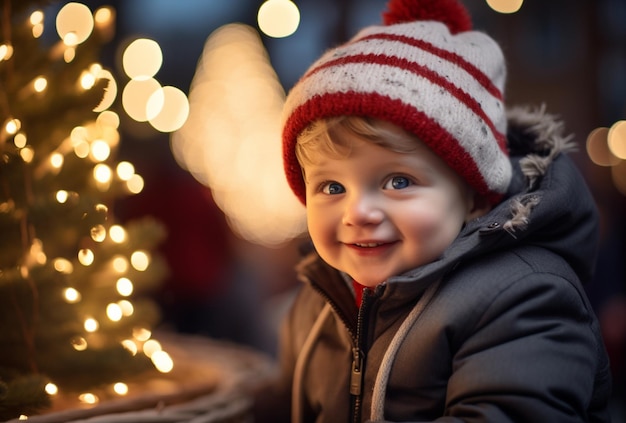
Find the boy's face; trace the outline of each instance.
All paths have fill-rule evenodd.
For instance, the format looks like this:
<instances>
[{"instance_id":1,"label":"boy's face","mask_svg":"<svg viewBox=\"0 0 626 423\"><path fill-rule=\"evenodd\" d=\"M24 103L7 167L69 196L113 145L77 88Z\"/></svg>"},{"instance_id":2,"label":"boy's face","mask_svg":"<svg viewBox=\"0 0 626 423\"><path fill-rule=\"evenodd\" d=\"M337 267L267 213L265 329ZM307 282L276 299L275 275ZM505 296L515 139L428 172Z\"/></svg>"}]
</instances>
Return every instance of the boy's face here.
<instances>
[{"instance_id":1,"label":"boy's face","mask_svg":"<svg viewBox=\"0 0 626 423\"><path fill-rule=\"evenodd\" d=\"M318 253L328 264L348 274L362 285L373 287L394 276L437 259L457 236L465 221L471 217L473 205L473 194L466 183L426 146L418 142L416 150L410 153L398 153L365 141L354 135L348 135L354 140L348 158L324 158L317 164L304 166L308 226L310 235Z\"/></svg>"}]
</instances>

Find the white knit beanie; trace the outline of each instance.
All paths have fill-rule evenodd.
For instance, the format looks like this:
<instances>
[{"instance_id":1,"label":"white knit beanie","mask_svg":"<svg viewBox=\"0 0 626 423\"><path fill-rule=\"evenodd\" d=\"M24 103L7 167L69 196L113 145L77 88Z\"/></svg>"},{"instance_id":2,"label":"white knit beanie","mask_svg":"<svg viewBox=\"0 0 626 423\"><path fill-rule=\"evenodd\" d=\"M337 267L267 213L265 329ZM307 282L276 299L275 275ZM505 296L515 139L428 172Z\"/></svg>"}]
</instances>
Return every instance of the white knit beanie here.
<instances>
[{"instance_id":1,"label":"white knit beanie","mask_svg":"<svg viewBox=\"0 0 626 423\"><path fill-rule=\"evenodd\" d=\"M504 57L497 43L484 33L473 31L468 11L456 0L390 0L383 25L364 28L350 41L327 52L313 64L288 94L283 112L283 154L286 175L291 188L304 205L305 201L305 184L295 152L296 137L316 119L348 115L364 116L388 121L414 134L434 151L474 189L494 204L500 201L508 188L512 172L506 145L506 119L503 95L506 73Z\"/></svg>"}]
</instances>

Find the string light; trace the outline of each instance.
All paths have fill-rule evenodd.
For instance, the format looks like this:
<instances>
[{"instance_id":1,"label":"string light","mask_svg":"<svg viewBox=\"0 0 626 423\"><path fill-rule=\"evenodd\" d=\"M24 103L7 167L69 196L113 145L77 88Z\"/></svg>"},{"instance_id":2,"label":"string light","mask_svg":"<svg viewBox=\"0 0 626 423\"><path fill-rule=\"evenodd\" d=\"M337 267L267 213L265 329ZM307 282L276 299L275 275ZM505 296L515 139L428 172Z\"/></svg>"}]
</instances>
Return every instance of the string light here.
<instances>
[{"instance_id":1,"label":"string light","mask_svg":"<svg viewBox=\"0 0 626 423\"><path fill-rule=\"evenodd\" d=\"M117 280L116 285L117 292L121 295L125 297L131 296L134 289L132 282L127 277L122 277Z\"/></svg>"},{"instance_id":2,"label":"string light","mask_svg":"<svg viewBox=\"0 0 626 423\"><path fill-rule=\"evenodd\" d=\"M125 256L117 255L112 259L112 266L115 271L120 274L127 272L129 265L128 261Z\"/></svg>"},{"instance_id":3,"label":"string light","mask_svg":"<svg viewBox=\"0 0 626 423\"><path fill-rule=\"evenodd\" d=\"M144 271L148 268L150 261L150 256L147 251L139 250L132 253L131 258L131 264L136 270L140 271Z\"/></svg>"},{"instance_id":4,"label":"string light","mask_svg":"<svg viewBox=\"0 0 626 423\"><path fill-rule=\"evenodd\" d=\"M113 390L117 395L124 396L128 394L129 390L128 385L122 382L118 382L113 385Z\"/></svg>"},{"instance_id":5,"label":"string light","mask_svg":"<svg viewBox=\"0 0 626 423\"><path fill-rule=\"evenodd\" d=\"M79 401L85 404L92 405L96 405L99 401L99 397L96 395L92 393L83 393L78 396Z\"/></svg>"},{"instance_id":6,"label":"string light","mask_svg":"<svg viewBox=\"0 0 626 423\"><path fill-rule=\"evenodd\" d=\"M84 351L88 348L88 344L86 339L80 336L75 336L71 341L72 347L77 351Z\"/></svg>"},{"instance_id":7,"label":"string light","mask_svg":"<svg viewBox=\"0 0 626 423\"><path fill-rule=\"evenodd\" d=\"M75 2L70 2L63 6L58 13L56 19L56 28L59 36L67 46L75 46L84 42L92 33L94 26L94 21L91 11L86 5Z\"/></svg>"},{"instance_id":8,"label":"string light","mask_svg":"<svg viewBox=\"0 0 626 423\"><path fill-rule=\"evenodd\" d=\"M293 34L298 28L300 20L300 13L297 6L291 0L267 0L260 6L257 16L257 20L260 30L267 35L271 37L278 38L286 37Z\"/></svg>"},{"instance_id":9,"label":"string light","mask_svg":"<svg viewBox=\"0 0 626 423\"><path fill-rule=\"evenodd\" d=\"M66 274L70 274L73 273L73 264L68 260L64 258L56 258L53 262L53 266L56 271L60 273Z\"/></svg>"},{"instance_id":10,"label":"string light","mask_svg":"<svg viewBox=\"0 0 626 423\"><path fill-rule=\"evenodd\" d=\"M12 57L13 53L13 48L11 44L3 43L5 44L0 44L0 61L4 61L8 60Z\"/></svg>"},{"instance_id":11,"label":"string light","mask_svg":"<svg viewBox=\"0 0 626 423\"><path fill-rule=\"evenodd\" d=\"M499 13L505 14L509 14L517 12L522 6L524 0L486 0L487 4L495 11Z\"/></svg>"},{"instance_id":12,"label":"string light","mask_svg":"<svg viewBox=\"0 0 626 423\"><path fill-rule=\"evenodd\" d=\"M100 325L99 326L99 322L95 319L91 317L85 319L84 323L84 327L85 331L92 333L98 330Z\"/></svg>"},{"instance_id":13,"label":"string light","mask_svg":"<svg viewBox=\"0 0 626 423\"><path fill-rule=\"evenodd\" d=\"M122 310L120 306L116 303L111 303L107 305L106 312L107 316L111 321L116 322L120 321L123 316Z\"/></svg>"},{"instance_id":14,"label":"string light","mask_svg":"<svg viewBox=\"0 0 626 423\"><path fill-rule=\"evenodd\" d=\"M92 250L87 248L84 248L79 250L78 255L78 259L81 264L85 266L89 266L94 263L95 257L95 256Z\"/></svg>"},{"instance_id":15,"label":"string light","mask_svg":"<svg viewBox=\"0 0 626 423\"><path fill-rule=\"evenodd\" d=\"M99 243L103 242L106 238L106 229L103 225L99 224L91 228L90 233L91 237L95 242L99 242Z\"/></svg>"},{"instance_id":16,"label":"string light","mask_svg":"<svg viewBox=\"0 0 626 423\"><path fill-rule=\"evenodd\" d=\"M65 288L63 296L68 303L76 303L80 301L82 297L80 293L74 288Z\"/></svg>"},{"instance_id":17,"label":"string light","mask_svg":"<svg viewBox=\"0 0 626 423\"><path fill-rule=\"evenodd\" d=\"M58 394L58 386L53 383L50 382L45 385L44 389L48 395L54 395Z\"/></svg>"},{"instance_id":18,"label":"string light","mask_svg":"<svg viewBox=\"0 0 626 423\"><path fill-rule=\"evenodd\" d=\"M119 244L125 241L127 236L126 231L122 226L118 225L112 225L109 229L109 236L113 242Z\"/></svg>"}]
</instances>

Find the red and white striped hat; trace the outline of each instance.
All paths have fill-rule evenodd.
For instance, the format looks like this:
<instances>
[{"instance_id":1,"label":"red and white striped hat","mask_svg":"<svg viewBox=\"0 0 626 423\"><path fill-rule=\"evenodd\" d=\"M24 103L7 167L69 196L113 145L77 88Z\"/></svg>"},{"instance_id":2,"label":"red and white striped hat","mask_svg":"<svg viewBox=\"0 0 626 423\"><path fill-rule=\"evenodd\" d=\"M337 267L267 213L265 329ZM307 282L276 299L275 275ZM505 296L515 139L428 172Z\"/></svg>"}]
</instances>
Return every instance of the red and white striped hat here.
<instances>
[{"instance_id":1,"label":"red and white striped hat","mask_svg":"<svg viewBox=\"0 0 626 423\"><path fill-rule=\"evenodd\" d=\"M318 119L343 115L359 115L389 121L414 134L426 144L479 193L495 204L500 201L508 187L512 173L506 145L506 119L503 95L506 73L504 57L498 44L486 34L473 30L468 11L456 0L391 0L383 16L385 25L367 27L346 43L327 52L311 66L289 93L283 111L283 154L286 175L290 186L301 202L305 204L305 186L301 169L295 154L296 138L309 124Z\"/></svg>"}]
</instances>

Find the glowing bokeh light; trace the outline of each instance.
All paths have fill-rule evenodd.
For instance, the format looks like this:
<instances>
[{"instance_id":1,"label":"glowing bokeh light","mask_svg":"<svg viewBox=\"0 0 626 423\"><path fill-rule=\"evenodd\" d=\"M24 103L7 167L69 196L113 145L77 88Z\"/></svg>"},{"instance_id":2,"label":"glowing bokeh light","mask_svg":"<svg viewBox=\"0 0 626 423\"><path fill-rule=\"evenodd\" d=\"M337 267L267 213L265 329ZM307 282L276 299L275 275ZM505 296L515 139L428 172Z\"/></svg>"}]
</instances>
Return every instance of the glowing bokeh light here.
<instances>
[{"instance_id":1,"label":"glowing bokeh light","mask_svg":"<svg viewBox=\"0 0 626 423\"><path fill-rule=\"evenodd\" d=\"M131 178L135 173L135 169L133 164L129 162L125 161L121 161L117 166L116 169L116 173L121 180L126 181L130 180Z\"/></svg>"},{"instance_id":2,"label":"glowing bokeh light","mask_svg":"<svg viewBox=\"0 0 626 423\"><path fill-rule=\"evenodd\" d=\"M101 69L95 76L97 80L106 79L108 82L107 86L104 91L104 95L101 101L93 110L95 112L102 112L112 106L117 96L118 90L117 83L114 77L111 72L105 69Z\"/></svg>"},{"instance_id":3,"label":"glowing bokeh light","mask_svg":"<svg viewBox=\"0 0 626 423\"><path fill-rule=\"evenodd\" d=\"M166 133L173 132L181 128L186 121L189 115L189 102L185 93L176 87L166 86L152 94L147 103L147 116L151 116L148 121L156 130Z\"/></svg>"},{"instance_id":4,"label":"glowing bokeh light","mask_svg":"<svg viewBox=\"0 0 626 423\"><path fill-rule=\"evenodd\" d=\"M122 277L117 280L116 285L116 289L119 294L125 297L132 295L134 287L133 288L133 283L127 278L126 277Z\"/></svg>"},{"instance_id":5,"label":"glowing bokeh light","mask_svg":"<svg viewBox=\"0 0 626 423\"><path fill-rule=\"evenodd\" d=\"M152 354L150 358L154 365L157 370L162 373L167 373L171 372L174 366L173 361L168 353L164 351L157 351Z\"/></svg>"},{"instance_id":6,"label":"glowing bokeh light","mask_svg":"<svg viewBox=\"0 0 626 423\"><path fill-rule=\"evenodd\" d=\"M76 303L80 301L82 297L80 293L74 288L69 287L64 290L63 295L65 299L68 303Z\"/></svg>"},{"instance_id":7,"label":"glowing bokeh light","mask_svg":"<svg viewBox=\"0 0 626 423\"><path fill-rule=\"evenodd\" d=\"M609 130L608 135L608 145L611 152L619 159L626 160L626 120L622 120L613 124Z\"/></svg>"},{"instance_id":8,"label":"glowing bokeh light","mask_svg":"<svg viewBox=\"0 0 626 423\"><path fill-rule=\"evenodd\" d=\"M83 393L78 396L79 401L85 404L92 405L96 405L99 401L99 397L96 395L92 393Z\"/></svg>"},{"instance_id":9,"label":"glowing bokeh light","mask_svg":"<svg viewBox=\"0 0 626 423\"><path fill-rule=\"evenodd\" d=\"M112 266L115 271L120 274L124 273L128 270L129 266L129 264L127 258L121 255L116 255L112 260Z\"/></svg>"},{"instance_id":10,"label":"glowing bokeh light","mask_svg":"<svg viewBox=\"0 0 626 423\"><path fill-rule=\"evenodd\" d=\"M120 321L122 319L123 315L121 307L117 304L115 303L111 303L107 305L106 312L107 316L111 321L116 322Z\"/></svg>"},{"instance_id":11,"label":"glowing bokeh light","mask_svg":"<svg viewBox=\"0 0 626 423\"><path fill-rule=\"evenodd\" d=\"M42 76L36 78L33 82L33 89L38 93L42 93L47 87L48 82L46 78Z\"/></svg>"},{"instance_id":12,"label":"glowing bokeh light","mask_svg":"<svg viewBox=\"0 0 626 423\"><path fill-rule=\"evenodd\" d=\"M94 263L95 257L95 256L92 250L87 248L84 248L79 250L78 255L78 259L81 264L85 266L89 266Z\"/></svg>"},{"instance_id":13,"label":"glowing bokeh light","mask_svg":"<svg viewBox=\"0 0 626 423\"><path fill-rule=\"evenodd\" d=\"M84 323L84 327L85 331L92 333L98 330L100 326L98 321L93 318L90 317L85 319Z\"/></svg>"},{"instance_id":14,"label":"glowing bokeh light","mask_svg":"<svg viewBox=\"0 0 626 423\"><path fill-rule=\"evenodd\" d=\"M604 127L600 127L593 130L588 136L586 142L586 147L587 153L592 162L599 166L612 166L618 163L619 159L610 151L608 144L608 136L609 128Z\"/></svg>"},{"instance_id":15,"label":"glowing bokeh light","mask_svg":"<svg viewBox=\"0 0 626 423\"><path fill-rule=\"evenodd\" d=\"M57 15L56 20L56 27L59 37L69 46L73 46L84 42L92 33L94 26L94 22L92 14L89 8L83 4L75 2L70 2L63 6Z\"/></svg>"},{"instance_id":16,"label":"glowing bokeh light","mask_svg":"<svg viewBox=\"0 0 626 423\"><path fill-rule=\"evenodd\" d=\"M257 16L257 20L260 30L267 35L271 37L278 38L286 37L293 34L298 28L300 21L300 13L297 6L291 0L268 0L260 6Z\"/></svg>"},{"instance_id":17,"label":"glowing bokeh light","mask_svg":"<svg viewBox=\"0 0 626 423\"><path fill-rule=\"evenodd\" d=\"M148 268L150 261L150 256L148 252L143 250L139 250L132 253L131 258L131 264L136 270L140 271L144 271Z\"/></svg>"},{"instance_id":18,"label":"glowing bokeh light","mask_svg":"<svg viewBox=\"0 0 626 423\"><path fill-rule=\"evenodd\" d=\"M499 13L505 14L509 14L517 12L522 6L524 0L486 0L487 4L495 11Z\"/></svg>"},{"instance_id":19,"label":"glowing bokeh light","mask_svg":"<svg viewBox=\"0 0 626 423\"><path fill-rule=\"evenodd\" d=\"M126 85L122 93L122 103L125 111L131 118L139 122L144 122L154 117L154 116L148 114L148 102L153 93L154 93L162 88L159 82L153 78L142 80L131 79Z\"/></svg>"},{"instance_id":20,"label":"glowing bokeh light","mask_svg":"<svg viewBox=\"0 0 626 423\"><path fill-rule=\"evenodd\" d=\"M99 224L91 228L90 233L91 237L94 241L99 243L103 242L106 238L106 229L103 225Z\"/></svg>"},{"instance_id":21,"label":"glowing bokeh light","mask_svg":"<svg viewBox=\"0 0 626 423\"><path fill-rule=\"evenodd\" d=\"M128 394L129 390L128 385L122 382L118 382L113 385L113 391L117 394L121 396L124 396Z\"/></svg>"},{"instance_id":22,"label":"glowing bokeh light","mask_svg":"<svg viewBox=\"0 0 626 423\"><path fill-rule=\"evenodd\" d=\"M142 38L134 41L124 50L122 60L123 68L128 77L132 79L145 80L154 77L161 67L163 62L163 57L161 49L159 45L156 41Z\"/></svg>"},{"instance_id":23,"label":"glowing bokeh light","mask_svg":"<svg viewBox=\"0 0 626 423\"><path fill-rule=\"evenodd\" d=\"M64 258L58 258L54 260L53 265L55 270L60 273L67 274L71 274L73 271L73 264L68 260Z\"/></svg>"},{"instance_id":24,"label":"glowing bokeh light","mask_svg":"<svg viewBox=\"0 0 626 423\"><path fill-rule=\"evenodd\" d=\"M215 30L207 40L192 82L189 98L190 112L188 122L172 135L170 145L175 158L182 167L190 172L196 179L210 188L217 205L226 213L230 227L239 235L249 241L268 246L279 245L303 233L306 229L304 209L289 188L282 168L282 150L280 131L280 118L286 94L271 64L258 32L253 28L239 24L230 24Z\"/></svg>"},{"instance_id":25,"label":"glowing bokeh light","mask_svg":"<svg viewBox=\"0 0 626 423\"><path fill-rule=\"evenodd\" d=\"M125 230L122 226L118 225L112 225L109 229L109 235L112 241L119 244L125 241L127 236Z\"/></svg>"},{"instance_id":26,"label":"glowing bokeh light","mask_svg":"<svg viewBox=\"0 0 626 423\"><path fill-rule=\"evenodd\" d=\"M49 395L54 395L58 394L58 386L53 383L47 383L44 388L45 392Z\"/></svg>"}]
</instances>

